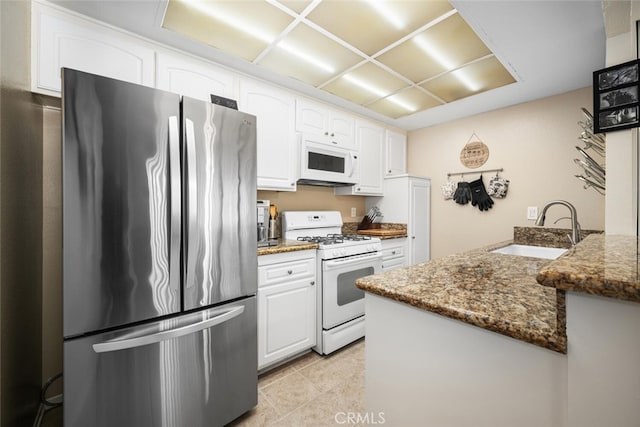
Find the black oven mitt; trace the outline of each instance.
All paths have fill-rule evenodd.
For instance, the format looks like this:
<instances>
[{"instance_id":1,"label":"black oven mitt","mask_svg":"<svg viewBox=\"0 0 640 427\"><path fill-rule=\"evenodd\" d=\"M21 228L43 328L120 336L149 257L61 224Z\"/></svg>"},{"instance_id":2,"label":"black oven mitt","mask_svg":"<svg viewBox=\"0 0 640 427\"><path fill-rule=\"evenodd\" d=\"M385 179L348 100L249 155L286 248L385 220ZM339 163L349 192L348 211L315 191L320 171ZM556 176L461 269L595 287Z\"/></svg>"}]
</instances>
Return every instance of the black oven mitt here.
<instances>
[{"instance_id":1,"label":"black oven mitt","mask_svg":"<svg viewBox=\"0 0 640 427\"><path fill-rule=\"evenodd\" d=\"M456 203L463 205L467 204L471 199L471 192L470 187L468 182L462 181L458 183L457 188L455 192L453 197Z\"/></svg>"},{"instance_id":2,"label":"black oven mitt","mask_svg":"<svg viewBox=\"0 0 640 427\"><path fill-rule=\"evenodd\" d=\"M482 177L476 180L469 183L469 185L471 192L472 205L478 207L481 211L485 211L491 208L494 203L490 196L487 194Z\"/></svg>"}]
</instances>

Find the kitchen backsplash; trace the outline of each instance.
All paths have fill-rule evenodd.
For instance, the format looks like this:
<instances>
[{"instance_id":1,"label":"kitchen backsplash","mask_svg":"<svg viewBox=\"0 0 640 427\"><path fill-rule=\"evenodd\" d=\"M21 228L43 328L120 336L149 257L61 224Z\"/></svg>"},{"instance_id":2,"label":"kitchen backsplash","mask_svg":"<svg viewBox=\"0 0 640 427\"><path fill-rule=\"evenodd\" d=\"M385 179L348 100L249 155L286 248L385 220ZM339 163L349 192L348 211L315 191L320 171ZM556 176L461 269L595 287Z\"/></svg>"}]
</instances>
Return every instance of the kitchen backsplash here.
<instances>
[{"instance_id":1,"label":"kitchen backsplash","mask_svg":"<svg viewBox=\"0 0 640 427\"><path fill-rule=\"evenodd\" d=\"M335 195L333 188L329 187L298 185L297 192L257 191L257 198L258 200L267 199L272 204L277 206L278 212L282 212L288 210L331 210L340 211L344 222L357 222L361 221L365 213L365 196L345 196ZM356 207L356 217L351 217L351 209Z\"/></svg>"}]
</instances>

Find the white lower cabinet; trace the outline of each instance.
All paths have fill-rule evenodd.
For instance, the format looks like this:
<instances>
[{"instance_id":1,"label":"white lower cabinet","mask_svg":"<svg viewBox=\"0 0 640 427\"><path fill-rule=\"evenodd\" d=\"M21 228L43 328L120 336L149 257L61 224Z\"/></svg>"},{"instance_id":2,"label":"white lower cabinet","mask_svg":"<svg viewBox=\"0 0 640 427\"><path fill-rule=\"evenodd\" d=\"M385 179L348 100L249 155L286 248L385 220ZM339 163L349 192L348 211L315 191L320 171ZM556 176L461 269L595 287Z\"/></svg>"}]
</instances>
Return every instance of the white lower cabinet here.
<instances>
[{"instance_id":1,"label":"white lower cabinet","mask_svg":"<svg viewBox=\"0 0 640 427\"><path fill-rule=\"evenodd\" d=\"M316 343L316 250L311 250L258 256L258 370L263 369L313 347Z\"/></svg>"},{"instance_id":2,"label":"white lower cabinet","mask_svg":"<svg viewBox=\"0 0 640 427\"><path fill-rule=\"evenodd\" d=\"M394 239L385 239L381 240L382 264L382 271L388 271L397 268L402 267L406 265L406 256L405 256L407 240L406 238L396 238Z\"/></svg>"}]
</instances>

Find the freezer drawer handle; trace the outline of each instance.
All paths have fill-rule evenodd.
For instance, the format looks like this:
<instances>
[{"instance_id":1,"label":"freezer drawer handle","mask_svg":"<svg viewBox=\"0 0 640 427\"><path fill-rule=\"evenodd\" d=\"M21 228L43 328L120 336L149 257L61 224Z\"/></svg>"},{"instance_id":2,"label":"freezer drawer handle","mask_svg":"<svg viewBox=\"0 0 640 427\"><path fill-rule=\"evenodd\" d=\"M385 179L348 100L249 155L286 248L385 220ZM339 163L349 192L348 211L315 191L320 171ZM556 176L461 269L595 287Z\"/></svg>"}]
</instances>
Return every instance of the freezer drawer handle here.
<instances>
[{"instance_id":1,"label":"freezer drawer handle","mask_svg":"<svg viewBox=\"0 0 640 427\"><path fill-rule=\"evenodd\" d=\"M189 325L173 329L137 337L106 341L106 342L94 344L93 348L96 353L103 353L138 347L184 336L218 325L238 316L243 313L245 306L237 306L211 318Z\"/></svg>"}]
</instances>

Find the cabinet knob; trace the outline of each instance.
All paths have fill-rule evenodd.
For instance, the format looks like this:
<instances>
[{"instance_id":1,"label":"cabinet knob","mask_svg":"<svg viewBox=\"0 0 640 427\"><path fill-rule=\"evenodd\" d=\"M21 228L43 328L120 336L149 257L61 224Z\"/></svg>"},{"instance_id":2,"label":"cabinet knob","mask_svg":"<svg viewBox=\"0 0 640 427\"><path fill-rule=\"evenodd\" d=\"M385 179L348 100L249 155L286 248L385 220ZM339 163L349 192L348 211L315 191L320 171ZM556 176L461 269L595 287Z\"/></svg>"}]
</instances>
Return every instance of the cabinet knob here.
<instances>
[{"instance_id":1,"label":"cabinet knob","mask_svg":"<svg viewBox=\"0 0 640 427\"><path fill-rule=\"evenodd\" d=\"M395 255L396 253L395 249L393 252L392 250L392 254Z\"/></svg>"},{"instance_id":2,"label":"cabinet knob","mask_svg":"<svg viewBox=\"0 0 640 427\"><path fill-rule=\"evenodd\" d=\"M293 183L290 183L291 188L292 187L295 186L295 183L291 182Z\"/></svg>"},{"instance_id":3,"label":"cabinet knob","mask_svg":"<svg viewBox=\"0 0 640 427\"><path fill-rule=\"evenodd\" d=\"M361 188L356 188L356 191L361 191Z\"/></svg>"},{"instance_id":4,"label":"cabinet knob","mask_svg":"<svg viewBox=\"0 0 640 427\"><path fill-rule=\"evenodd\" d=\"M336 135L333 133L331 133L331 137L334 137Z\"/></svg>"},{"instance_id":5,"label":"cabinet knob","mask_svg":"<svg viewBox=\"0 0 640 427\"><path fill-rule=\"evenodd\" d=\"M287 272L290 276L293 272L292 270L288 270Z\"/></svg>"},{"instance_id":6,"label":"cabinet knob","mask_svg":"<svg viewBox=\"0 0 640 427\"><path fill-rule=\"evenodd\" d=\"M393 171L389 170L388 169L388 173L391 173Z\"/></svg>"},{"instance_id":7,"label":"cabinet knob","mask_svg":"<svg viewBox=\"0 0 640 427\"><path fill-rule=\"evenodd\" d=\"M412 235L412 239L415 239L417 237L413 236Z\"/></svg>"},{"instance_id":8,"label":"cabinet knob","mask_svg":"<svg viewBox=\"0 0 640 427\"><path fill-rule=\"evenodd\" d=\"M315 281L311 281L310 284L312 286L316 285L315 284Z\"/></svg>"},{"instance_id":9,"label":"cabinet knob","mask_svg":"<svg viewBox=\"0 0 640 427\"><path fill-rule=\"evenodd\" d=\"M329 133L325 131L324 134L326 136L330 135L329 134Z\"/></svg>"}]
</instances>

